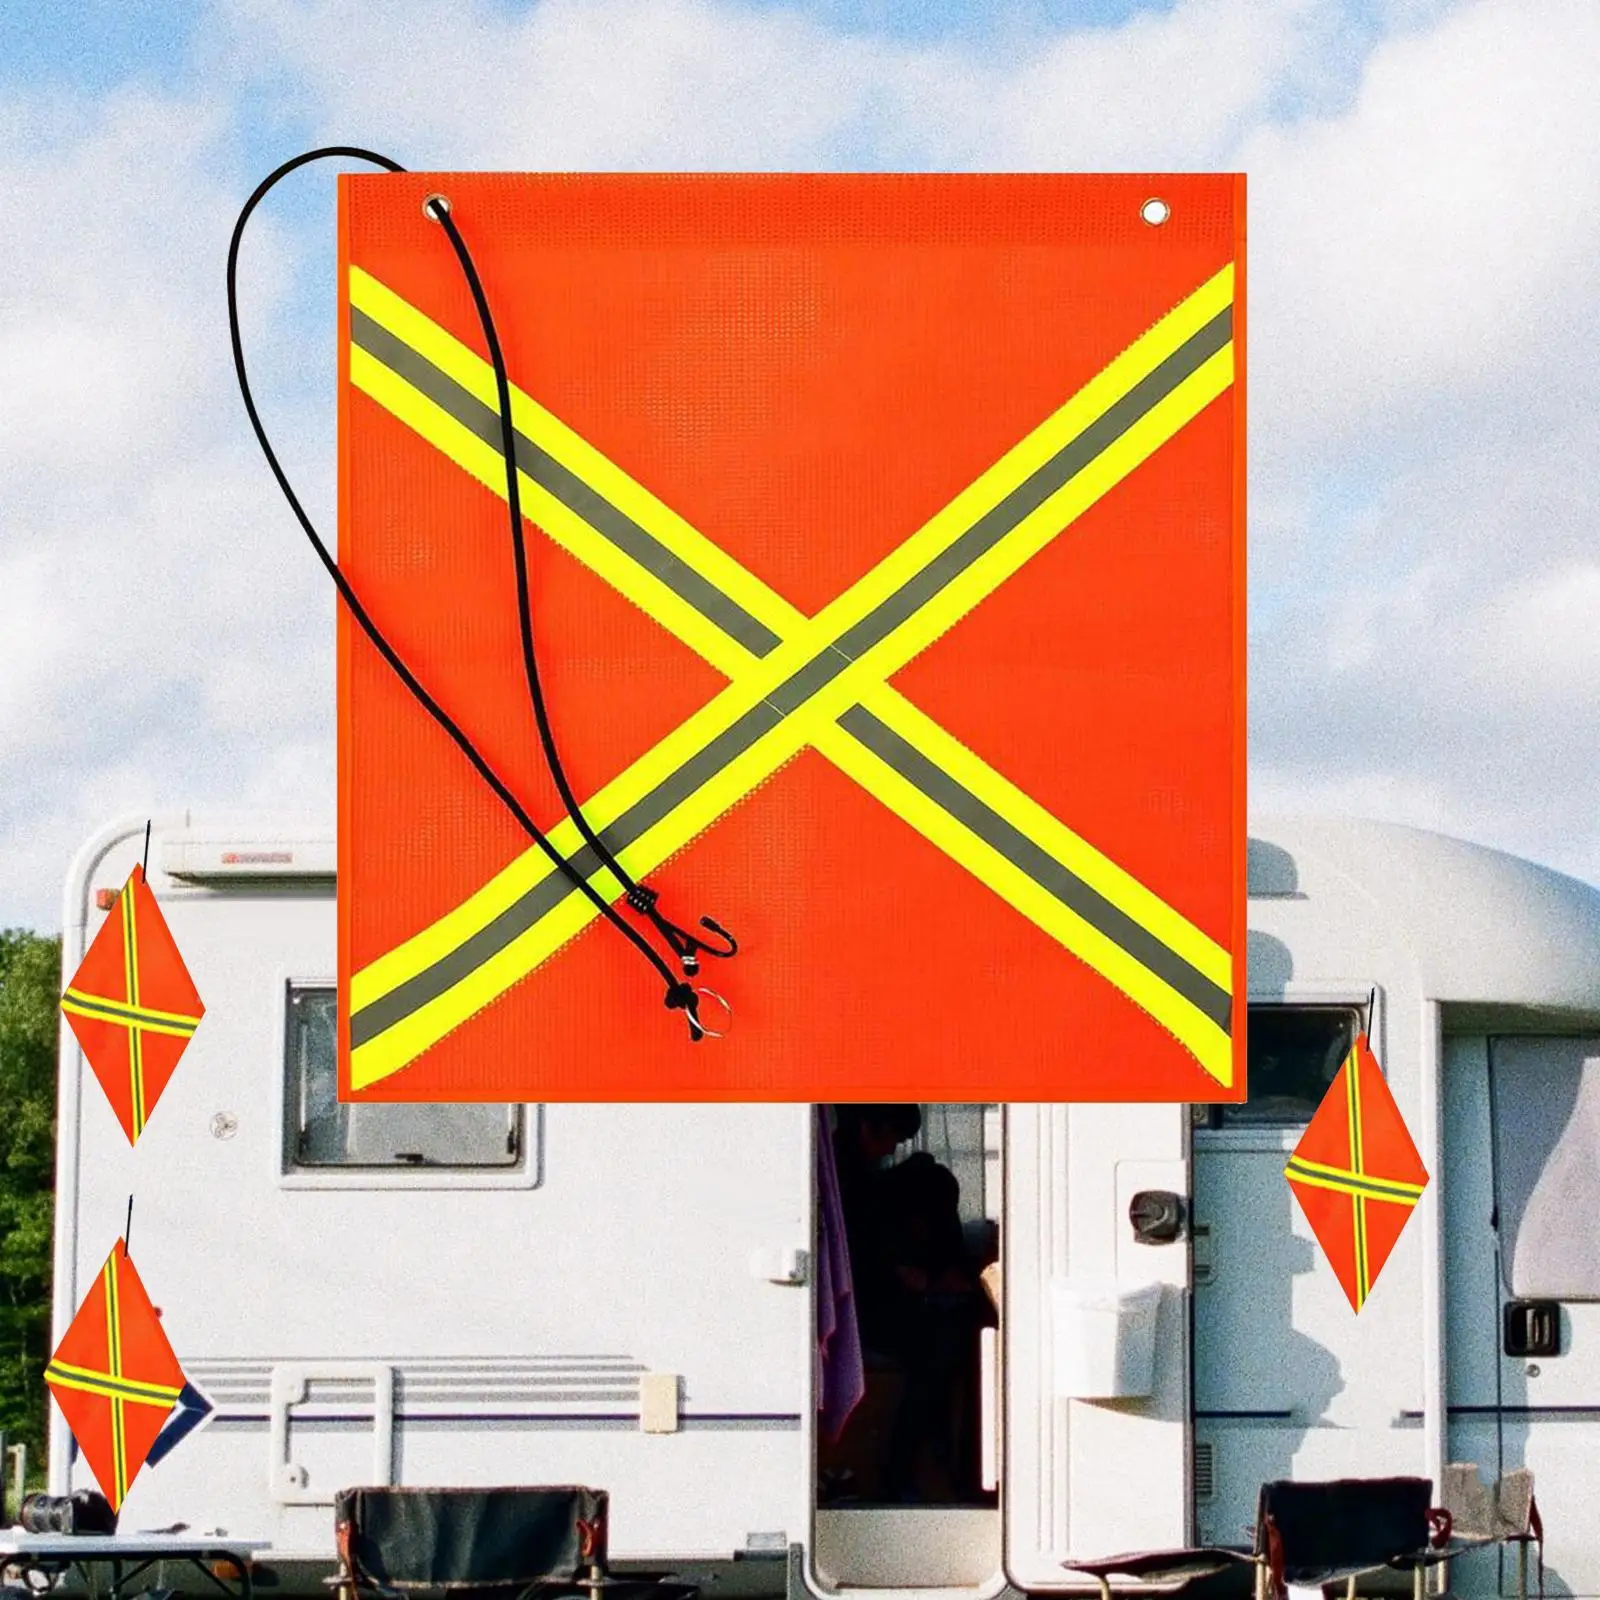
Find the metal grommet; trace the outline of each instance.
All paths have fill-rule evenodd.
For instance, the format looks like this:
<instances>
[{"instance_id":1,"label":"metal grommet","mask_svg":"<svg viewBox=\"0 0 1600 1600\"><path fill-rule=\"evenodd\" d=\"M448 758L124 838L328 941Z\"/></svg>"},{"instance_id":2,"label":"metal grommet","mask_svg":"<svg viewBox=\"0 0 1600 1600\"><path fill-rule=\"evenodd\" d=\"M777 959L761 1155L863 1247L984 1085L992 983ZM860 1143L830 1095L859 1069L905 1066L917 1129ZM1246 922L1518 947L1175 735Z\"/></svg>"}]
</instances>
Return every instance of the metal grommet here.
<instances>
[{"instance_id":1,"label":"metal grommet","mask_svg":"<svg viewBox=\"0 0 1600 1600\"><path fill-rule=\"evenodd\" d=\"M423 201L422 208L424 213L430 220L439 221L440 217L436 213L436 209L444 214L449 214L451 210L451 205L448 197L439 193L431 193Z\"/></svg>"},{"instance_id":2,"label":"metal grommet","mask_svg":"<svg viewBox=\"0 0 1600 1600\"><path fill-rule=\"evenodd\" d=\"M1163 199L1152 197L1143 203L1140 213L1142 219L1147 225L1160 226L1167 221L1171 213L1171 208Z\"/></svg>"}]
</instances>

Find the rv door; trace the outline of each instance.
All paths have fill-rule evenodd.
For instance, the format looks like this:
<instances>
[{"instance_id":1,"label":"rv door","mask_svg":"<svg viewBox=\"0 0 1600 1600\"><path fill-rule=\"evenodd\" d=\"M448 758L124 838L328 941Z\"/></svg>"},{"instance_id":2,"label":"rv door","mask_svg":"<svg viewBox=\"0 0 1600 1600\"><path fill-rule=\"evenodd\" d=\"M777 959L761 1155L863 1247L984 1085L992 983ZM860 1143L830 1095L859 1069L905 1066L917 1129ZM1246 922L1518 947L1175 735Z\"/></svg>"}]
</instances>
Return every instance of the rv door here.
<instances>
[{"instance_id":1,"label":"rv door","mask_svg":"<svg viewBox=\"0 0 1600 1600\"><path fill-rule=\"evenodd\" d=\"M1066 1563L1129 1551L1177 1548L1187 1543L1191 1517L1189 1367L1189 1112L1182 1104L1012 1105L1006 1112L1003 1296L1004 1441L1003 1508L1006 1573L1013 1586L1031 1592L1094 1587Z\"/></svg>"}]
</instances>

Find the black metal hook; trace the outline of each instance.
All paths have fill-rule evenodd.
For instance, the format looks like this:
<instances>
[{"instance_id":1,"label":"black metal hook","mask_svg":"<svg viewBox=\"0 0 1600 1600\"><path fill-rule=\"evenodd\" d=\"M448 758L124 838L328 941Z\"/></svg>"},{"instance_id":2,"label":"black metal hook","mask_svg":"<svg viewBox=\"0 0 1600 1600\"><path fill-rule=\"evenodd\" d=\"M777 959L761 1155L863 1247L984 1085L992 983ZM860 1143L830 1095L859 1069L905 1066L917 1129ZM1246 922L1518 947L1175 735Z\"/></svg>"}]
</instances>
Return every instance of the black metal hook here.
<instances>
[{"instance_id":1,"label":"black metal hook","mask_svg":"<svg viewBox=\"0 0 1600 1600\"><path fill-rule=\"evenodd\" d=\"M723 948L708 942L651 911L652 919L671 946L686 976L691 977L698 975L700 968L699 956L704 955L719 959L726 959L737 953L738 945L732 935L709 917L702 918L700 924L724 940Z\"/></svg>"},{"instance_id":2,"label":"black metal hook","mask_svg":"<svg viewBox=\"0 0 1600 1600\"><path fill-rule=\"evenodd\" d=\"M719 959L726 959L738 954L738 944L733 935L710 917L701 917L701 925L725 941L725 948L718 948L696 938L695 942L701 952Z\"/></svg>"}]
</instances>

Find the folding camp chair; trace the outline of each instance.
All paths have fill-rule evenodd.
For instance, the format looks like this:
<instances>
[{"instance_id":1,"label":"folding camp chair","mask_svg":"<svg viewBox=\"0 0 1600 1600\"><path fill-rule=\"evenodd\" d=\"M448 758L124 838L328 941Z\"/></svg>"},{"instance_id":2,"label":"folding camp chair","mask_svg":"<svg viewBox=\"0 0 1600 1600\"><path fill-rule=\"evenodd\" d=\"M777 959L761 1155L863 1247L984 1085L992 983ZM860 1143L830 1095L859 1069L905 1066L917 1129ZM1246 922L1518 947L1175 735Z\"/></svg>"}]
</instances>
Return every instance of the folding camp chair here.
<instances>
[{"instance_id":1,"label":"folding camp chair","mask_svg":"<svg viewBox=\"0 0 1600 1600\"><path fill-rule=\"evenodd\" d=\"M1424 1600L1427 1567L1446 1559L1443 1549L1449 1533L1449 1519L1433 1512L1433 1483L1421 1478L1339 1480L1319 1483L1273 1482L1262 1486L1258 1506L1256 1546L1258 1600L1286 1600L1289 1585L1325 1587L1344 1582L1349 1600L1354 1600L1359 1579L1384 1572L1410 1570L1414 1600Z\"/></svg>"},{"instance_id":2,"label":"folding camp chair","mask_svg":"<svg viewBox=\"0 0 1600 1600\"><path fill-rule=\"evenodd\" d=\"M555 1600L562 1596L580 1596L587 1600L694 1600L697 1586L671 1583L659 1573L612 1574L607 1566L608 1495L603 1491L570 1487L466 1489L363 1488L344 1491L336 1497L335 1515L339 1573L332 1581L340 1600Z\"/></svg>"},{"instance_id":3,"label":"folding camp chair","mask_svg":"<svg viewBox=\"0 0 1600 1600\"><path fill-rule=\"evenodd\" d=\"M1111 1600L1111 1575L1134 1578L1142 1591L1154 1594L1211 1587L1210 1580L1231 1581L1224 1575L1253 1566L1256 1600L1283 1600L1289 1586L1325 1586L1343 1581L1348 1600L1353 1600L1359 1579L1381 1572L1410 1570L1414 1600L1423 1600L1426 1572L1472 1549L1512 1543L1518 1547L1518 1600L1527 1600L1527 1554L1530 1543L1539 1547L1539 1600L1543 1600L1543 1529L1533 1492L1533 1475L1527 1468L1509 1471L1491 1487L1484 1483L1475 1464L1453 1464L1446 1468L1441 1507L1431 1507L1432 1484L1424 1479L1342 1480L1326 1483L1268 1482L1260 1492L1253 1550L1206 1547L1129 1554L1093 1561L1071 1561L1063 1565L1096 1578L1103 1600Z\"/></svg>"},{"instance_id":4,"label":"folding camp chair","mask_svg":"<svg viewBox=\"0 0 1600 1600\"><path fill-rule=\"evenodd\" d=\"M1543 1528L1533 1491L1533 1473L1525 1467L1506 1472L1492 1487L1484 1482L1476 1465L1456 1463L1446 1466L1442 1498L1444 1510L1450 1520L1451 1554L1493 1544L1513 1544L1517 1546L1519 1600L1527 1600L1527 1564L1529 1544L1539 1547L1539 1594L1543 1600Z\"/></svg>"},{"instance_id":5,"label":"folding camp chair","mask_svg":"<svg viewBox=\"0 0 1600 1600\"><path fill-rule=\"evenodd\" d=\"M1431 1507L1432 1483L1424 1478L1342 1480L1323 1483L1270 1482L1261 1486L1253 1546L1250 1550L1214 1547L1132 1554L1095 1561L1071 1561L1066 1567L1096 1577L1103 1600L1111 1600L1110 1575L1128 1576L1156 1592L1178 1589L1246 1567L1253 1568L1256 1600L1286 1600L1288 1586L1323 1586L1344 1582L1349 1600L1354 1600L1358 1578L1380 1572L1410 1569L1413 1579L1413 1600L1424 1600L1425 1568L1447 1557L1440 1547L1447 1521Z\"/></svg>"}]
</instances>

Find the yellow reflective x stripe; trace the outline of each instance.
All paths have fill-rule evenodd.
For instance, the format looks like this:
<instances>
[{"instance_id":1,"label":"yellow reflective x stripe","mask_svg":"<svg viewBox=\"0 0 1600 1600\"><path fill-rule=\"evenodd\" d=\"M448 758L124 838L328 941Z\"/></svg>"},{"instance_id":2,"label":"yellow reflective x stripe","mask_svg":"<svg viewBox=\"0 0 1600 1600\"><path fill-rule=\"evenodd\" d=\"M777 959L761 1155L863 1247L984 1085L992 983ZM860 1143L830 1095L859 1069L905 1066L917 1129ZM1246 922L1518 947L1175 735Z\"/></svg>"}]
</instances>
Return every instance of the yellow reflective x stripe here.
<instances>
[{"instance_id":1,"label":"yellow reflective x stripe","mask_svg":"<svg viewBox=\"0 0 1600 1600\"><path fill-rule=\"evenodd\" d=\"M109 1377L114 1381L121 1379L122 1369L120 1307L116 1268L118 1251L114 1249L103 1271L107 1314L107 1342ZM110 1398L114 1483L117 1506L125 1498L128 1486L124 1407L125 1401L114 1393ZM133 929L131 918L125 924L131 950ZM137 999L137 990L130 985L130 999ZM123 896L131 904L131 887Z\"/></svg>"},{"instance_id":2,"label":"yellow reflective x stripe","mask_svg":"<svg viewBox=\"0 0 1600 1600\"><path fill-rule=\"evenodd\" d=\"M157 1011L147 1007L133 1008L120 1001L69 987L62 998L63 1010L94 1020L102 1020L133 1028L142 1032L187 1037L195 1033L199 1020L195 1017Z\"/></svg>"},{"instance_id":3,"label":"yellow reflective x stripe","mask_svg":"<svg viewBox=\"0 0 1600 1600\"><path fill-rule=\"evenodd\" d=\"M760 653L804 625L804 617L532 399L513 384L511 404L513 426L605 502L651 533L651 540L713 591L733 601L757 626L732 625L713 600L703 610L665 577L661 562L641 562L615 541L598 538L578 509L524 471L519 485L525 517L731 680ZM351 381L502 499L507 491L498 427L480 433L358 342L349 351ZM364 271L353 266L348 285L353 316L363 316L490 412L498 405L493 367Z\"/></svg>"},{"instance_id":4,"label":"yellow reflective x stripe","mask_svg":"<svg viewBox=\"0 0 1600 1600\"><path fill-rule=\"evenodd\" d=\"M509 948L504 945L477 963L454 984L454 994L444 998L454 1003L459 1014L434 1033L433 1038L439 1037L458 1021L466 1016L528 970L531 965L548 953L548 949L537 953L530 961L524 953L527 941L523 941L523 948ZM391 962L391 957L385 957L362 973L356 975L358 981L353 985L352 997L354 1017L353 1024L358 1028L374 999L381 1000L386 998L378 985L385 979L391 980L397 988L410 982L404 969L404 957L421 954L424 961L437 955L437 951L419 950L419 941L412 941L400 951L391 953L392 957L400 957L399 961ZM463 942L474 939L485 926L485 919L480 916L472 918L471 913L489 911L489 922L502 917L508 908L504 896L519 886L504 880L490 885L488 891L481 897L475 897L476 905L470 902L465 907L457 909L464 914L459 919L455 913L427 933L447 936L438 942L445 954L452 948L448 941L451 936L460 936ZM1195 322L1203 324L1204 314L1213 308L1204 304L1207 294L1204 290L1169 319L1165 329L1158 328L1157 335L1164 331L1170 336L1176 332L1178 338L1190 330L1182 325L1184 312L1188 312ZM559 916L551 916L542 921L540 931L549 934L552 941L550 948L554 948L580 926L584 919L580 911L576 922L568 922ZM697 732L702 735L701 744L708 738L722 738L729 730L730 725L725 721L719 726L713 720L718 710L727 710L726 703L720 708L714 703L699 725L680 731L680 736L686 732ZM1207 958L1204 964L1218 971L1224 981L1223 986L1212 986L1226 1004L1225 988L1228 966L1226 954L1204 940ZM371 1070L376 1051L366 1048L366 1041L358 1039L356 1043L356 1057L365 1059L366 1064L357 1075L358 1079L369 1082L385 1073ZM1024 446L1013 452L1001 468L1010 465L1015 476L1031 468L1036 468L1038 462L1027 460L1027 441ZM1211 1018L1211 1027L1222 1047L1222 1068L1218 1075L1226 1078L1228 1063L1226 1056L1226 1012L1220 1026L1215 1018ZM1039 461L1046 460L1052 441L1042 432L1032 440ZM388 1031L384 1044L391 1047L402 1043L403 1035L399 1029ZM689 836L718 814L719 808L712 807L703 820L694 824L689 831ZM639 858L624 853L622 859L636 871L648 870L647 866L641 867ZM805 650L796 653L816 655L819 650L815 641L802 638ZM1063 420L1068 424L1090 420L1088 416L1072 417L1073 408L1069 406ZM869 583L855 597L858 603L872 600ZM970 504L965 506L958 502L957 510L974 516L981 508ZM1131 371L1123 387L1124 393L1141 376L1137 371ZM678 755L684 752L673 751L670 740L668 745L654 754L658 758L664 755ZM1225 309L1228 302L1225 284L1207 288L1221 287L1224 291L1216 298ZM364 298L369 306L376 303L370 295L358 295L353 286L353 301ZM565 840L565 847L571 851L581 842L574 837ZM591 815L604 826L607 819L591 806ZM647 759L633 775L637 777L646 772L651 758ZM880 580L886 578L892 581L895 576L891 565L885 573L879 574ZM407 1059L412 1057L433 1040L428 1039L411 1051ZM760 699L760 692L770 689L770 682L764 682L759 685L758 694L749 698ZM960 527L956 517L946 512L945 523ZM491 484L495 480L487 469L478 474ZM737 798L748 786L748 781L744 786L734 788L732 798ZM1092 415L1092 408L1080 397L1079 406ZM408 1024L426 1021L424 1017L407 1017ZM388 370L393 372L395 367L404 364L391 356L389 360L394 363ZM878 671L893 670L893 663L878 666ZM914 640L907 654L915 653L920 644ZM780 658L778 665L787 670L792 664ZM388 1070L404 1064L404 1058L389 1065ZM825 621L838 621L837 615L831 616L825 612ZM739 771L735 768L723 777L737 777ZM792 751L779 751L779 759L785 759ZM440 445L451 453L449 441L445 440ZM1159 362L1147 362L1144 376L1148 376L1149 367ZM847 690L853 687L847 678L842 688ZM498 455L491 454L490 460L499 463ZM758 769L755 774L757 781L764 773ZM937 518L931 532L938 533ZM1217 352L1225 357L1229 354L1225 349ZM1009 491L1014 485L1003 485L1004 490ZM454 927L449 926L453 919L460 925ZM614 892L615 886L607 884L607 889ZM771 608L767 614L777 620ZM774 673L772 683L782 674ZM436 1014L443 1008L433 1005ZM440 996L430 997L430 1005ZM1148 339L1144 342L1147 346L1155 342ZM745 620L748 625L752 620L747 614ZM446 423L453 420L445 413ZM428 380L425 376L420 382L425 385ZM480 432L488 432L480 423ZM847 616L841 620L848 623L851 619ZM383 971L387 963L392 970ZM496 905L491 903L497 899L502 903ZM829 609L836 613L841 607ZM1226 378L1225 374L1221 386L1225 386ZM999 476L998 472L989 476L993 478ZM1166 352L1156 351L1158 357ZM1170 920L1181 921L1173 915ZM514 417L518 409L514 403ZM969 501L975 497L969 492ZM364 1076L370 1070L373 1076ZM989 586L998 579L991 579ZM892 589L888 598L893 599ZM908 558L902 554L902 562ZM760 623L755 621L754 626L759 627ZM470 429L462 429L469 434ZM990 497L995 497L993 489ZM377 978L378 983L370 982Z\"/></svg>"},{"instance_id":5,"label":"yellow reflective x stripe","mask_svg":"<svg viewBox=\"0 0 1600 1600\"><path fill-rule=\"evenodd\" d=\"M127 994L130 1007L137 1009L140 1003L138 975L137 935L133 883L131 877L119 899L123 924ZM135 1140L141 1135L145 1123L144 1082L142 1055L142 1032L136 1026L128 1029L132 1135Z\"/></svg>"},{"instance_id":6,"label":"yellow reflective x stripe","mask_svg":"<svg viewBox=\"0 0 1600 1600\"><path fill-rule=\"evenodd\" d=\"M1350 1169L1356 1179L1364 1176L1362 1112L1359 1085L1359 1050L1353 1047L1345 1065L1349 1129ZM1370 1291L1367 1233L1366 1198L1359 1190L1351 1194L1353 1216L1355 1269L1357 1286L1356 1307L1358 1312Z\"/></svg>"},{"instance_id":7,"label":"yellow reflective x stripe","mask_svg":"<svg viewBox=\"0 0 1600 1600\"><path fill-rule=\"evenodd\" d=\"M735 679L731 688L585 808L602 828L638 805L668 774L727 740L765 699L788 690L783 726L746 739L731 762L618 853L627 869L642 876L809 741L844 768L1168 1026L1225 1083L1230 1075L1228 955L911 708L882 681L982 598L1228 384L1232 350L1224 335L1202 361L1081 464L933 594L915 597L916 584L1073 439L1086 436L1231 302L1231 272L1224 272L1175 311L891 557L817 618L807 621L520 393L513 395L513 418L524 435L517 452L532 517ZM503 494L503 466L485 410L495 394L489 367L358 270L351 280L352 320L367 318L366 340L384 359L358 346L351 351L353 380L489 486ZM399 1068L551 953L588 920L586 904L550 907L521 937L500 944L400 1020L355 1043L352 1077L359 1087ZM443 967L537 888L546 863L532 851L447 917L353 977L353 1029L431 966ZM607 541L578 493L561 500L530 477L523 445L542 456L534 471L556 486L576 455L582 470L568 475L624 533ZM1160 946L1210 994L1211 1015L1159 975L1163 962L1129 958L1139 941ZM794 683L823 653L851 645L848 667L830 672L821 692L794 695ZM937 805L882 759L886 751L912 756L947 791ZM439 375L479 406L476 419L439 401ZM702 559L716 574L697 597L683 579ZM873 619L911 592L915 600L886 628ZM565 823L551 841L580 856L577 832ZM1040 891L1041 870L1072 890ZM636 560L644 528L658 541ZM617 563L617 549L635 535L634 551ZM1104 929L1127 923L1120 946ZM599 873L594 880L613 896L618 887ZM1038 857L1030 876L1015 863Z\"/></svg>"},{"instance_id":8,"label":"yellow reflective x stripe","mask_svg":"<svg viewBox=\"0 0 1600 1600\"><path fill-rule=\"evenodd\" d=\"M108 1374L53 1359L46 1368L46 1380L57 1386L164 1408L176 1403L180 1397L180 1390L170 1386L113 1378Z\"/></svg>"},{"instance_id":9,"label":"yellow reflective x stripe","mask_svg":"<svg viewBox=\"0 0 1600 1600\"><path fill-rule=\"evenodd\" d=\"M885 689L864 694L860 705L817 733L815 746L939 848L1170 1029L1225 1084L1230 1078L1217 1068L1232 1069L1228 1031L1183 998L1141 959L1103 930L1107 912L1093 919L1050 887L1050 870L1023 859L1030 846L1162 944L1183 953L1225 993L1232 987L1226 966L1219 974L1209 951L1198 948L1203 937L1154 895L1015 788L902 696ZM959 773L962 792L952 804L945 794ZM974 825L973 807L982 807L989 815ZM997 816L1012 826L996 826Z\"/></svg>"},{"instance_id":10,"label":"yellow reflective x stripe","mask_svg":"<svg viewBox=\"0 0 1600 1600\"><path fill-rule=\"evenodd\" d=\"M1378 1179L1366 1174L1358 1175L1346 1169L1309 1161L1302 1157L1293 1157L1285 1169L1285 1176L1293 1181L1350 1195L1359 1194L1369 1199L1410 1206L1420 1200L1424 1186L1390 1179Z\"/></svg>"}]
</instances>

